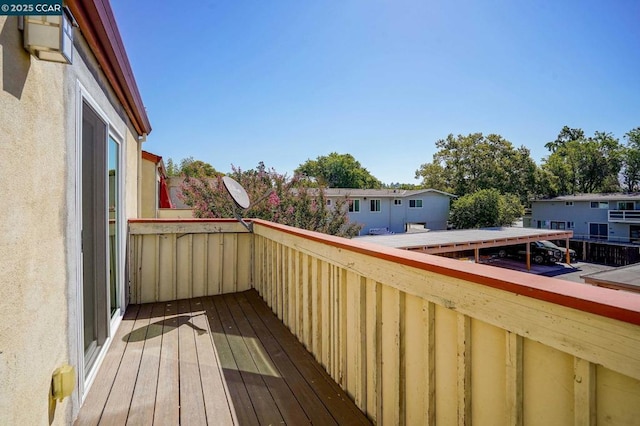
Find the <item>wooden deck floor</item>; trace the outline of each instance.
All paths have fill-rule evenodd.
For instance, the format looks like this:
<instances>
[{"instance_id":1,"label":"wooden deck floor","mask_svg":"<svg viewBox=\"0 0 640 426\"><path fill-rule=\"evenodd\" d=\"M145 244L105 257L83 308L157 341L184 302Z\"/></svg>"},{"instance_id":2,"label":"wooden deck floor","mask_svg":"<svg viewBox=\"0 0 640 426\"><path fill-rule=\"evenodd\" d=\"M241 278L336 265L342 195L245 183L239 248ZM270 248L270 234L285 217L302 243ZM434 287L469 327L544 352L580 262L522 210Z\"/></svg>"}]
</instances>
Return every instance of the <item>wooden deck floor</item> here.
<instances>
[{"instance_id":1,"label":"wooden deck floor","mask_svg":"<svg viewBox=\"0 0 640 426\"><path fill-rule=\"evenodd\" d=\"M236 424L243 425L266 424L371 424L363 414L270 310L253 289L242 293L129 307L76 421L77 425L119 425Z\"/></svg>"}]
</instances>

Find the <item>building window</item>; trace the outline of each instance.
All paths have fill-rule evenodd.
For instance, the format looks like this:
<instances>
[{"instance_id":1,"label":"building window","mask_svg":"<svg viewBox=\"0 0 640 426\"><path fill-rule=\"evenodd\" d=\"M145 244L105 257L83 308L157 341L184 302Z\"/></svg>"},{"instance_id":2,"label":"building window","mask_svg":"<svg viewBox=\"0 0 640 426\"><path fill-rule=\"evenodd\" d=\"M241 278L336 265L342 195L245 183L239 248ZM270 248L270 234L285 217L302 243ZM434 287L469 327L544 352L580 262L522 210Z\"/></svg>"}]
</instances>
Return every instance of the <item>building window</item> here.
<instances>
[{"instance_id":1,"label":"building window","mask_svg":"<svg viewBox=\"0 0 640 426\"><path fill-rule=\"evenodd\" d=\"M590 204L591 208L608 209L609 207L609 205L607 201L592 201Z\"/></svg>"},{"instance_id":2,"label":"building window","mask_svg":"<svg viewBox=\"0 0 640 426\"><path fill-rule=\"evenodd\" d=\"M589 223L589 234L590 238L599 239L607 239L608 233L608 224L604 223Z\"/></svg>"},{"instance_id":3,"label":"building window","mask_svg":"<svg viewBox=\"0 0 640 426\"><path fill-rule=\"evenodd\" d=\"M348 207L349 205L348 211L352 213L361 211L360 210L360 200L358 199L354 199L356 200L348 200Z\"/></svg>"},{"instance_id":4,"label":"building window","mask_svg":"<svg viewBox=\"0 0 640 426\"><path fill-rule=\"evenodd\" d=\"M634 210L635 208L634 202L632 201L620 201L622 202L618 202L618 210Z\"/></svg>"},{"instance_id":5,"label":"building window","mask_svg":"<svg viewBox=\"0 0 640 426\"><path fill-rule=\"evenodd\" d=\"M402 200L400 199L394 199L394 205L398 206L401 205L402 205Z\"/></svg>"},{"instance_id":6,"label":"building window","mask_svg":"<svg viewBox=\"0 0 640 426\"><path fill-rule=\"evenodd\" d=\"M574 229L575 227L575 225L573 221L570 221L566 222L566 225L567 229Z\"/></svg>"},{"instance_id":7,"label":"building window","mask_svg":"<svg viewBox=\"0 0 640 426\"><path fill-rule=\"evenodd\" d=\"M381 201L378 199L374 199L370 200L370 211L373 212L380 212L381 210Z\"/></svg>"},{"instance_id":8,"label":"building window","mask_svg":"<svg viewBox=\"0 0 640 426\"><path fill-rule=\"evenodd\" d=\"M564 221L551 221L551 229L556 230L564 230L566 225Z\"/></svg>"},{"instance_id":9,"label":"building window","mask_svg":"<svg viewBox=\"0 0 640 426\"><path fill-rule=\"evenodd\" d=\"M423 206L422 200L418 199L419 200L409 200L409 207L412 208L422 208Z\"/></svg>"},{"instance_id":10,"label":"building window","mask_svg":"<svg viewBox=\"0 0 640 426\"><path fill-rule=\"evenodd\" d=\"M572 206L574 205L573 201L566 201L565 204L565 206Z\"/></svg>"},{"instance_id":11,"label":"building window","mask_svg":"<svg viewBox=\"0 0 640 426\"><path fill-rule=\"evenodd\" d=\"M326 205L329 206L333 205L332 204L331 200L329 199L326 200Z\"/></svg>"}]
</instances>

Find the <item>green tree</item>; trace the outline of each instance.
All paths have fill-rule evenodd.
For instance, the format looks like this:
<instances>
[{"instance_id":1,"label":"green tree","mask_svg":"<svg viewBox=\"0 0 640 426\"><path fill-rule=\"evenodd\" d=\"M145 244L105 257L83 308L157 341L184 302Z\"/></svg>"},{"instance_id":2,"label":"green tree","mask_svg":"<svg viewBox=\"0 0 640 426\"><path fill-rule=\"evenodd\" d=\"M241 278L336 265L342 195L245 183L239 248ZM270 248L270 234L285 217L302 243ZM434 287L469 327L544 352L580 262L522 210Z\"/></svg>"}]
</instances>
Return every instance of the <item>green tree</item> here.
<instances>
[{"instance_id":1,"label":"green tree","mask_svg":"<svg viewBox=\"0 0 640 426\"><path fill-rule=\"evenodd\" d=\"M483 189L476 192L462 196L453 202L451 210L450 219L453 226L459 229L464 229L503 226L509 226L518 218L524 214L524 207L520 203L518 197L512 194L501 194L497 189Z\"/></svg>"},{"instance_id":2,"label":"green tree","mask_svg":"<svg viewBox=\"0 0 640 426\"><path fill-rule=\"evenodd\" d=\"M331 188L345 188L376 189L382 187L382 183L376 178L365 168L350 154L340 154L333 152L326 156L320 156L313 160L308 160L300 165L295 171L296 174L300 174L315 180L318 185Z\"/></svg>"},{"instance_id":3,"label":"green tree","mask_svg":"<svg viewBox=\"0 0 640 426\"><path fill-rule=\"evenodd\" d=\"M563 147L568 143L574 141L579 141L584 140L585 136L583 129L577 129L571 128L565 125L558 135L556 139L545 144L545 146L550 152L554 153L559 149Z\"/></svg>"},{"instance_id":4,"label":"green tree","mask_svg":"<svg viewBox=\"0 0 640 426\"><path fill-rule=\"evenodd\" d=\"M550 142L545 145L552 153L543 160L542 168L555 177L557 194L562 195L580 193L607 192L614 192L619 190L618 176L622 165L623 150L618 140L612 134L596 131L592 137L586 137L581 129L572 129L565 126L560 133L555 141Z\"/></svg>"},{"instance_id":5,"label":"green tree","mask_svg":"<svg viewBox=\"0 0 640 426\"><path fill-rule=\"evenodd\" d=\"M627 192L635 192L640 190L640 127L631 130L624 136L627 141L622 155L623 159L622 176L624 188Z\"/></svg>"},{"instance_id":6,"label":"green tree","mask_svg":"<svg viewBox=\"0 0 640 426\"><path fill-rule=\"evenodd\" d=\"M536 173L537 166L531 158L529 150L525 147L515 148L511 142L496 134L492 134L485 136L481 133L474 133L465 136L461 135L455 137L452 133L445 139L437 140L436 145L438 151L433 155L433 162L422 164L416 172L416 178L422 178L422 186L453 193L462 196L484 189L496 188L499 192L517 194L521 201L525 202L534 194Z\"/></svg>"},{"instance_id":7,"label":"green tree","mask_svg":"<svg viewBox=\"0 0 640 426\"><path fill-rule=\"evenodd\" d=\"M421 187L429 189L434 189L446 192L455 193L454 184L452 181L452 171L444 167L438 162L435 162L422 164L419 170L416 171L416 179L422 178Z\"/></svg>"},{"instance_id":8,"label":"green tree","mask_svg":"<svg viewBox=\"0 0 640 426\"><path fill-rule=\"evenodd\" d=\"M236 168L229 175L239 182L245 189L252 203L249 209L243 212L244 217L258 218L296 227L350 238L359 234L362 225L348 221L346 199L337 200L333 207L327 207L324 190L320 188L308 188L299 174L291 178L277 172L273 169L268 169L261 161L257 168L244 171ZM186 175L182 185L182 200L189 206L193 208L195 217L208 217L212 218L233 217L234 205L223 186L221 175L214 178L196 178Z\"/></svg>"},{"instance_id":9,"label":"green tree","mask_svg":"<svg viewBox=\"0 0 640 426\"><path fill-rule=\"evenodd\" d=\"M393 182L392 182L388 184L383 184L382 188L389 189L411 190L421 189L422 187L419 185L407 183Z\"/></svg>"},{"instance_id":10,"label":"green tree","mask_svg":"<svg viewBox=\"0 0 640 426\"><path fill-rule=\"evenodd\" d=\"M179 172L178 168L172 158L168 158L166 165L166 170L167 176L171 177L178 176Z\"/></svg>"},{"instance_id":11,"label":"green tree","mask_svg":"<svg viewBox=\"0 0 640 426\"><path fill-rule=\"evenodd\" d=\"M169 158L166 165L166 169L168 177L179 176L184 176L201 178L222 176L224 173L219 172L210 164L200 160L196 160L191 156L181 160L178 167L173 160L174 159Z\"/></svg>"},{"instance_id":12,"label":"green tree","mask_svg":"<svg viewBox=\"0 0 640 426\"><path fill-rule=\"evenodd\" d=\"M552 173L548 170L540 167L537 167L535 171L534 186L534 190L533 192L535 197L541 198L556 197L559 193L558 186L559 188L559 180L557 176Z\"/></svg>"},{"instance_id":13,"label":"green tree","mask_svg":"<svg viewBox=\"0 0 640 426\"><path fill-rule=\"evenodd\" d=\"M193 157L189 157L182 160L180 166L180 174L191 177L201 177L199 178L222 176L223 174L219 172L210 164L200 160L196 160L195 161Z\"/></svg>"}]
</instances>

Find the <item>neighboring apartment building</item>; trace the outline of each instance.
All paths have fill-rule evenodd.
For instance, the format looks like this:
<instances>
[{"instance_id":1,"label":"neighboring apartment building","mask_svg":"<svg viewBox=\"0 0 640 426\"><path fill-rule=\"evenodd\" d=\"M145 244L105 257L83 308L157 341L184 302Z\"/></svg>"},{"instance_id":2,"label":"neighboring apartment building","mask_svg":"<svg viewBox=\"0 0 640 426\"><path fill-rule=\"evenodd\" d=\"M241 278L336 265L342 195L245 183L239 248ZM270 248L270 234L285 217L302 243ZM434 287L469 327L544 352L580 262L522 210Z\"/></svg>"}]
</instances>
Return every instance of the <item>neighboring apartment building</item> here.
<instances>
[{"instance_id":1,"label":"neighboring apartment building","mask_svg":"<svg viewBox=\"0 0 640 426\"><path fill-rule=\"evenodd\" d=\"M568 229L573 230L575 239L584 239L623 243L640 243L640 194L591 194L562 196L549 199L537 200L532 201L531 227L546 229Z\"/></svg>"},{"instance_id":2,"label":"neighboring apartment building","mask_svg":"<svg viewBox=\"0 0 640 426\"><path fill-rule=\"evenodd\" d=\"M68 0L66 14L46 17L0 16L0 147L2 194L0 234L0 312L0 424L15 425L72 424L122 316L127 301L125 263L127 219L140 217L140 190L141 146L151 128L109 2L102 0ZM56 404L51 402L52 373L66 363L75 369L73 394Z\"/></svg>"},{"instance_id":3,"label":"neighboring apartment building","mask_svg":"<svg viewBox=\"0 0 640 426\"><path fill-rule=\"evenodd\" d=\"M375 233L385 230L389 232L398 233L406 232L409 226L413 224L432 230L443 230L447 228L451 198L455 195L432 189L416 190L384 189L358 189L330 188L326 190L327 202L333 205L339 199L348 199L349 220L362 224L361 235Z\"/></svg>"},{"instance_id":4,"label":"neighboring apartment building","mask_svg":"<svg viewBox=\"0 0 640 426\"><path fill-rule=\"evenodd\" d=\"M333 207L339 199L347 199L349 220L363 225L360 235L389 232L398 233L406 232L410 225L429 230L443 230L447 229L451 198L456 195L432 189L416 190L327 188L325 192L328 204ZM188 209L180 197L183 178L179 177L170 177L168 183L172 205L177 209Z\"/></svg>"}]
</instances>

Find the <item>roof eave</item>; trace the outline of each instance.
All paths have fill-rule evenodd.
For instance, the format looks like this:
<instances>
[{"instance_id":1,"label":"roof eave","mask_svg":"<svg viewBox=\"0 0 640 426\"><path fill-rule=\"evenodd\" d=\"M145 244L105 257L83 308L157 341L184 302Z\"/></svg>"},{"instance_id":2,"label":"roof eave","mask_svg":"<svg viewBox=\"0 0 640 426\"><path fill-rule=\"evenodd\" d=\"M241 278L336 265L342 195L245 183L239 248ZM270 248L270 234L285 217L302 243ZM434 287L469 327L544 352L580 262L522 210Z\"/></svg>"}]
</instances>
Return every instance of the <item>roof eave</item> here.
<instances>
[{"instance_id":1,"label":"roof eave","mask_svg":"<svg viewBox=\"0 0 640 426\"><path fill-rule=\"evenodd\" d=\"M132 70L116 23L114 15L108 0L68 0L67 4L77 21L78 25L110 84L136 130L140 136L149 134L152 129Z\"/></svg>"}]
</instances>

